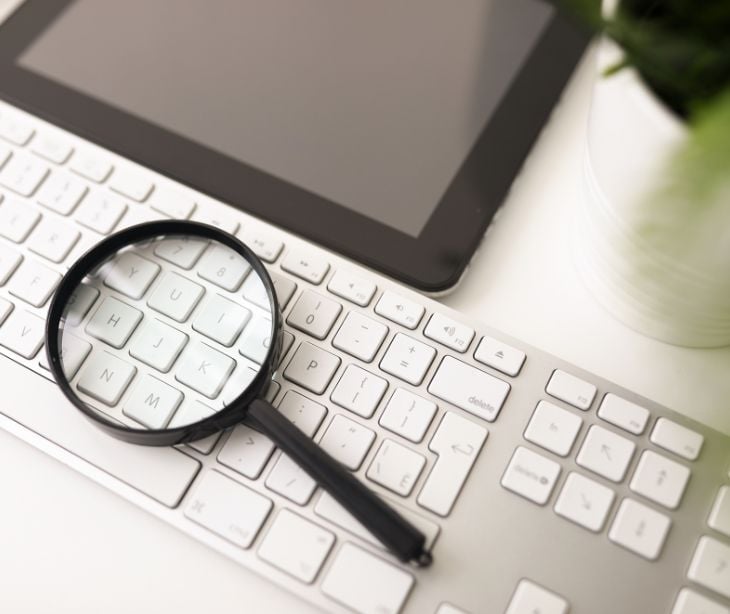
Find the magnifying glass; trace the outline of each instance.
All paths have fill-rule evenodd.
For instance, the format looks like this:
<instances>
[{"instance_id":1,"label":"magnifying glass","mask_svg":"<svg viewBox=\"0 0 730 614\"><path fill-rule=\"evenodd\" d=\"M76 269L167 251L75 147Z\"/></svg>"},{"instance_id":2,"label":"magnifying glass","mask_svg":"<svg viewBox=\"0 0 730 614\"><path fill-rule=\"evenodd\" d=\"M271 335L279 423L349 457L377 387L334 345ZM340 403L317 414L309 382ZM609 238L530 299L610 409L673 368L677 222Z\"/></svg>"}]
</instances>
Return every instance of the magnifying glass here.
<instances>
[{"instance_id":1,"label":"magnifying glass","mask_svg":"<svg viewBox=\"0 0 730 614\"><path fill-rule=\"evenodd\" d=\"M212 226L187 221L161 221L137 225L111 235L88 251L66 272L53 297L46 324L46 350L51 371L65 396L88 418L112 436L139 445L170 446L199 440L243 422L263 433L328 492L400 560L426 566L431 562L424 535L361 483L341 464L331 457L263 397L279 364L282 344L282 317L271 278L257 256L235 237Z\"/></svg>"}]
</instances>

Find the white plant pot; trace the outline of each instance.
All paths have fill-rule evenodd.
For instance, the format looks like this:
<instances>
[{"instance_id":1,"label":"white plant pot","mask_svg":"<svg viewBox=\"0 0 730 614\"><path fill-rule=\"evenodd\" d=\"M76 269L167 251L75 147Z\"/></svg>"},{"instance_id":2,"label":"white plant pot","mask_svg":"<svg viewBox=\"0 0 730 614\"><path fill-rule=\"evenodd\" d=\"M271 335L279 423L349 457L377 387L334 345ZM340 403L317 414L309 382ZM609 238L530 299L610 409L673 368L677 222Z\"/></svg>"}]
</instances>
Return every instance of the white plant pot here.
<instances>
[{"instance_id":1,"label":"white plant pot","mask_svg":"<svg viewBox=\"0 0 730 614\"><path fill-rule=\"evenodd\" d=\"M697 347L716 347L730 344L730 207L717 207L704 219L699 214L673 219L669 211L648 203L647 195L660 185L668 158L687 136L686 126L654 96L634 69L625 69L607 78L602 73L620 57L620 51L611 41L603 41L599 48L583 171L583 200L577 221L576 261L581 275L596 298L617 318L640 332L674 344ZM682 224L688 224L687 235L694 238L687 250L666 250L666 238L683 234ZM647 224L653 228L653 234L646 232Z\"/></svg>"}]
</instances>

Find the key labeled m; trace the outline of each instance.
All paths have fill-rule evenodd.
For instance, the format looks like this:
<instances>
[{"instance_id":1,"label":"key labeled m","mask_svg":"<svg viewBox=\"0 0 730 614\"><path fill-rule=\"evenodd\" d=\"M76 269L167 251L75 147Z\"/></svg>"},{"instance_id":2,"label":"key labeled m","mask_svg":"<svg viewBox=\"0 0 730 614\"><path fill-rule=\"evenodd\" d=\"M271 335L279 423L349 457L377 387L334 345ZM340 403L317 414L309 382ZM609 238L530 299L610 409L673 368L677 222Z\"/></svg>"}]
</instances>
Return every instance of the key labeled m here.
<instances>
[{"instance_id":1,"label":"key labeled m","mask_svg":"<svg viewBox=\"0 0 730 614\"><path fill-rule=\"evenodd\" d=\"M160 400L160 396L153 393L151 393L145 398L144 403L151 407L157 408Z\"/></svg>"}]
</instances>

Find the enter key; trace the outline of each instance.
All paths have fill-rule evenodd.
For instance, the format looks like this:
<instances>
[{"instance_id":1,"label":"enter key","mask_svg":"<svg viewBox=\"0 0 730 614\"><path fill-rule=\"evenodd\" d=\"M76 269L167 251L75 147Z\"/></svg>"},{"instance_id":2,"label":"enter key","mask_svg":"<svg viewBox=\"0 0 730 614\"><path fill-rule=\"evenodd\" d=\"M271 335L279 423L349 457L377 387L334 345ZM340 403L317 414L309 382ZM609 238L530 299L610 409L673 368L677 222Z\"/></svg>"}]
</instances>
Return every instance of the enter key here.
<instances>
[{"instance_id":1,"label":"enter key","mask_svg":"<svg viewBox=\"0 0 730 614\"><path fill-rule=\"evenodd\" d=\"M442 516L449 514L488 435L488 430L452 412L447 411L429 445L429 449L439 456L417 499L418 504L427 509Z\"/></svg>"}]
</instances>

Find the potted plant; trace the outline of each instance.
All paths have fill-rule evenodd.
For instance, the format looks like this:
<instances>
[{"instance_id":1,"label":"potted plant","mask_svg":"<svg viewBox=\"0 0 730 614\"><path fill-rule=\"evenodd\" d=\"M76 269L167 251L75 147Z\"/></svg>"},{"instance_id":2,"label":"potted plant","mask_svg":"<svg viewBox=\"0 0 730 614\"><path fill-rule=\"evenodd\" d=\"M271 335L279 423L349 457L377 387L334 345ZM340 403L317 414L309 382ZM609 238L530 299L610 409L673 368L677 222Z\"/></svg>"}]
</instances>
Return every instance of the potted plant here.
<instances>
[{"instance_id":1,"label":"potted plant","mask_svg":"<svg viewBox=\"0 0 730 614\"><path fill-rule=\"evenodd\" d=\"M592 98L583 176L584 198L577 216L576 262L587 285L612 314L640 331L671 343L700 347L730 345L730 0L624 0L604 3L602 12L596 0L562 0L562 4L603 36L597 53L598 70Z\"/></svg>"}]
</instances>

